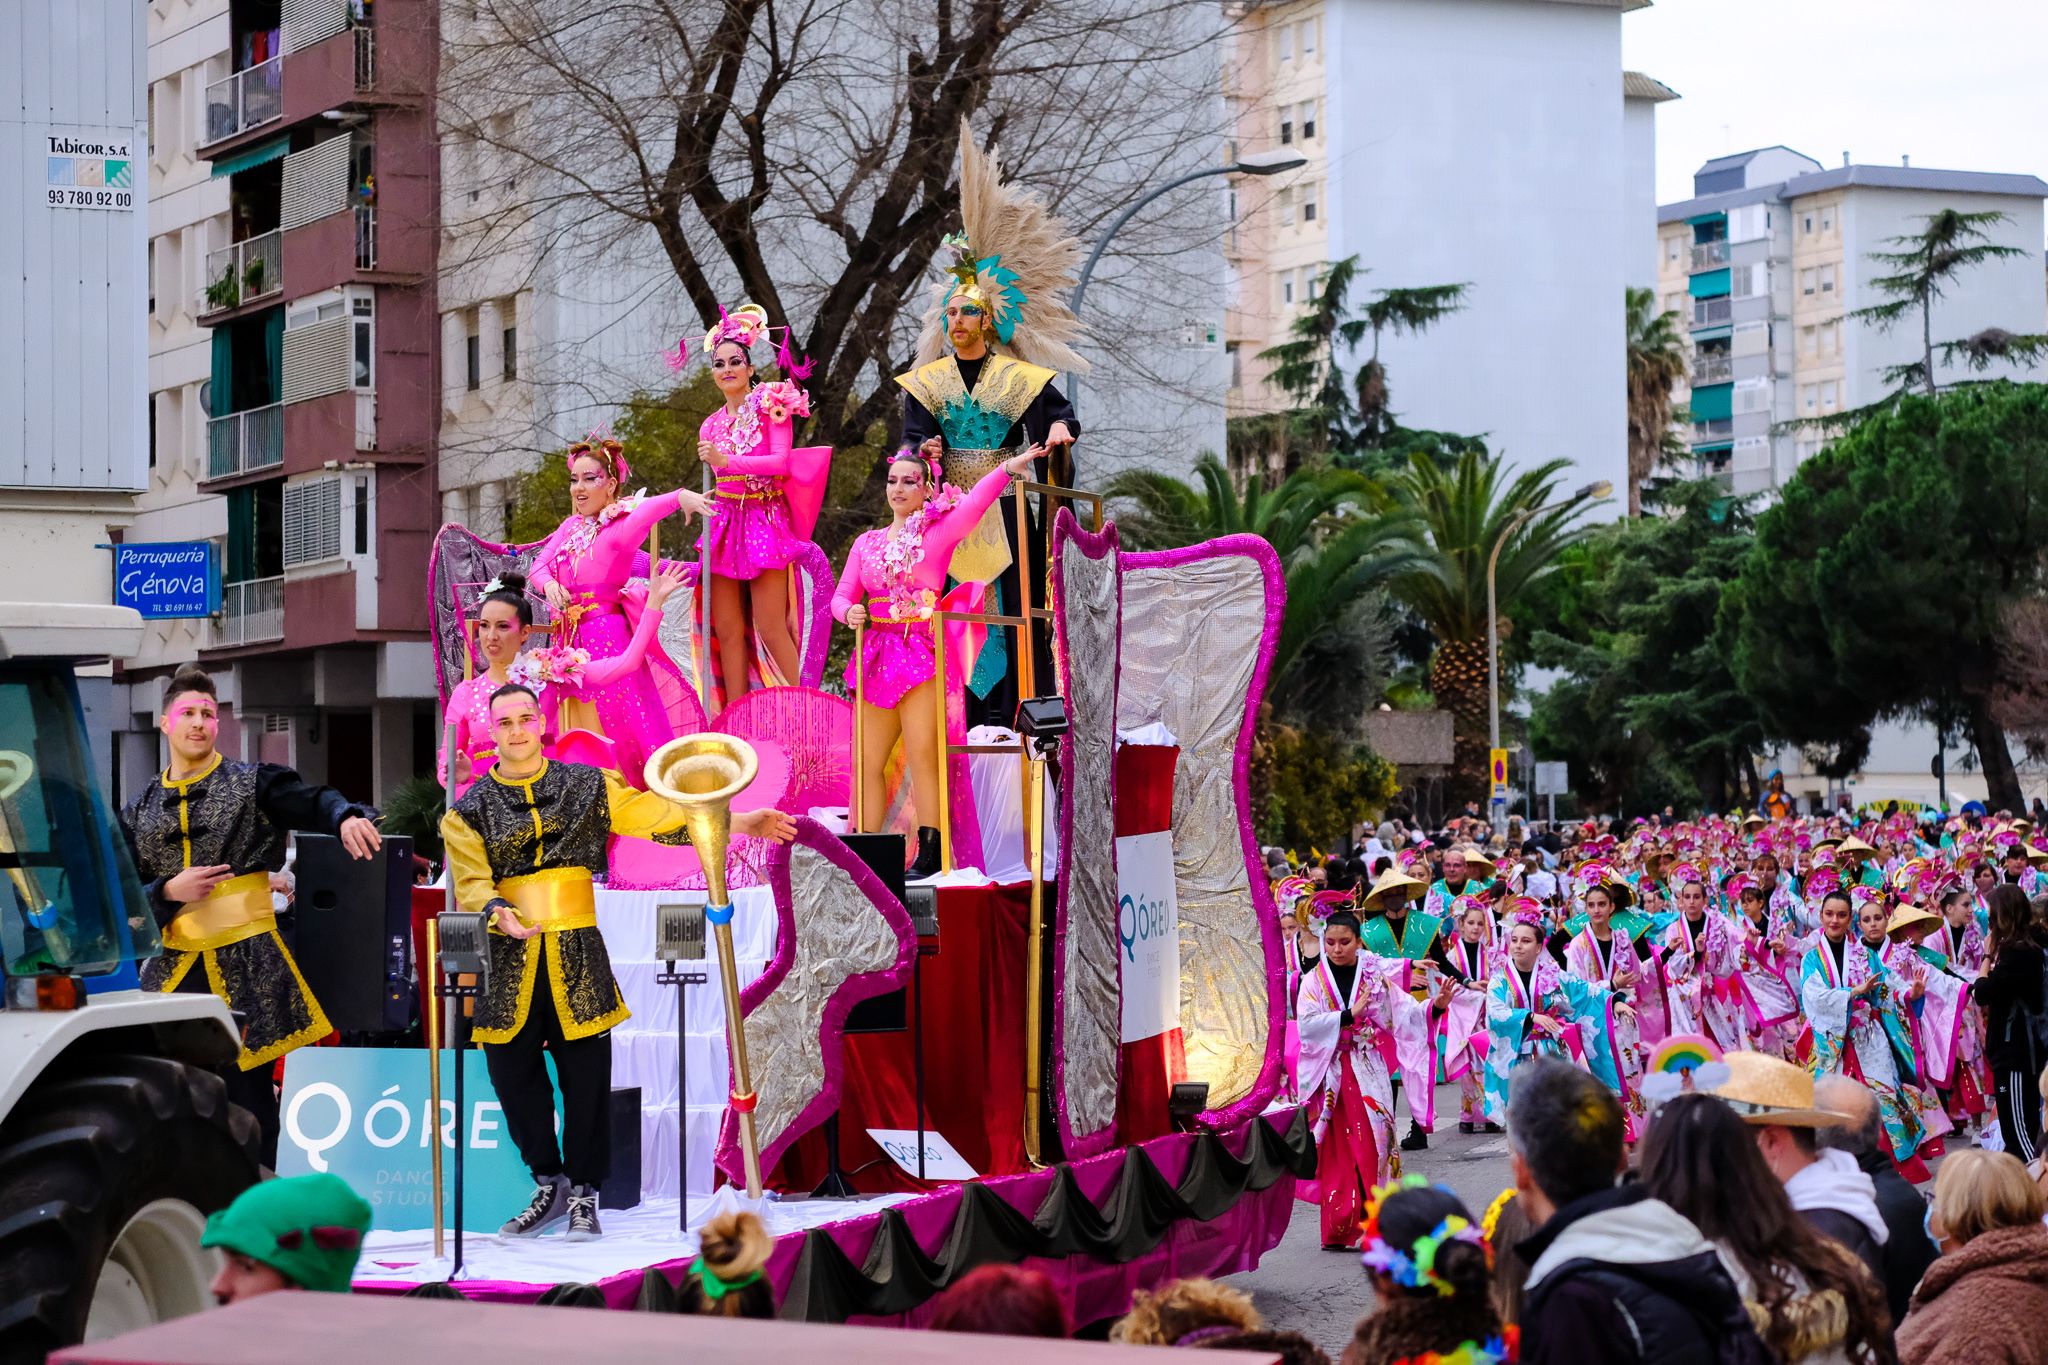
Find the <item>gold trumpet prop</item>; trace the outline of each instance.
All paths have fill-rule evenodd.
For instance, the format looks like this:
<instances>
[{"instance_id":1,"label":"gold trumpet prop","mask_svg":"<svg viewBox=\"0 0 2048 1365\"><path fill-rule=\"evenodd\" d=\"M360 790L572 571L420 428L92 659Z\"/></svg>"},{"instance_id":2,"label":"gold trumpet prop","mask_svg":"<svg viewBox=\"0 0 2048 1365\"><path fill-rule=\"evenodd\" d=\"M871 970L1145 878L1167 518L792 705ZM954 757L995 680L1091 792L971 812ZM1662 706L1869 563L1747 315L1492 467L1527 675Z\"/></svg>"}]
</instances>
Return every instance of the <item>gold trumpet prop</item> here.
<instances>
[{"instance_id":1,"label":"gold trumpet prop","mask_svg":"<svg viewBox=\"0 0 2048 1365\"><path fill-rule=\"evenodd\" d=\"M699 733L667 742L649 757L644 772L647 788L685 809L689 834L706 875L709 901L705 915L715 934L728 1029L732 1079L729 1103L738 1118L748 1198L760 1199L762 1184L754 1115L757 1099L751 1081L731 927L733 908L726 884L725 857L730 835L730 802L752 782L759 762L754 750L740 738L718 733Z\"/></svg>"},{"instance_id":2,"label":"gold trumpet prop","mask_svg":"<svg viewBox=\"0 0 2048 1365\"><path fill-rule=\"evenodd\" d=\"M34 773L34 762L26 752L0 749L0 856L8 863L7 872L30 924L42 933L48 957L61 968L73 960L67 933L57 925L55 916L48 913L54 904L41 888L33 870L20 861L23 840L15 798Z\"/></svg>"}]
</instances>

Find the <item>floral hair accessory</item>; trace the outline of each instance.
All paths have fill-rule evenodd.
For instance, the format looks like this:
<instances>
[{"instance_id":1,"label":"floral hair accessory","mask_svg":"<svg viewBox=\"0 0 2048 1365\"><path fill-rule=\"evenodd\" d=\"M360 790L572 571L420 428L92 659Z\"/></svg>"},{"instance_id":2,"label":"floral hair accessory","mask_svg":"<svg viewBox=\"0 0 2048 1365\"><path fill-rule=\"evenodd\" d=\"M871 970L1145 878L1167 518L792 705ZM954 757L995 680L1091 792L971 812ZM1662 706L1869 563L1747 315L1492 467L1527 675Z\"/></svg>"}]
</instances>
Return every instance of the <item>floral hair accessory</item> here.
<instances>
[{"instance_id":1,"label":"floral hair accessory","mask_svg":"<svg viewBox=\"0 0 2048 1365\"><path fill-rule=\"evenodd\" d=\"M568 646L537 648L521 654L508 670L508 678L537 691L550 684L581 685L591 657L587 650Z\"/></svg>"},{"instance_id":2,"label":"floral hair accessory","mask_svg":"<svg viewBox=\"0 0 2048 1365\"><path fill-rule=\"evenodd\" d=\"M1491 1268L1491 1249L1480 1231L1462 1216L1449 1215L1429 1233L1418 1238L1407 1252L1395 1247L1378 1234L1376 1219L1367 1237L1368 1244L1361 1261L1367 1268L1386 1275L1396 1283L1410 1289L1432 1288L1440 1297L1455 1294L1455 1287L1436 1273L1435 1262L1442 1247L1449 1242L1464 1242L1481 1247Z\"/></svg>"},{"instance_id":3,"label":"floral hair accessory","mask_svg":"<svg viewBox=\"0 0 2048 1365\"><path fill-rule=\"evenodd\" d=\"M720 309L720 320L703 336L702 345L707 357L720 345L729 342L739 345L750 353L754 345L779 331L781 336L776 355L777 365L788 379L800 382L809 378L815 366L808 356L798 360L791 349L789 328L772 328L765 310L756 304L746 303L732 310ZM687 339L683 338L665 357L672 371L680 371L686 366L688 357Z\"/></svg>"},{"instance_id":4,"label":"floral hair accessory","mask_svg":"<svg viewBox=\"0 0 2048 1365\"><path fill-rule=\"evenodd\" d=\"M1395 1361L1393 1365L1509 1365L1519 1359L1519 1327L1509 1324L1497 1335L1482 1343L1467 1339L1450 1352L1429 1351Z\"/></svg>"},{"instance_id":5,"label":"floral hair accessory","mask_svg":"<svg viewBox=\"0 0 2048 1365\"><path fill-rule=\"evenodd\" d=\"M788 380L778 380L760 387L757 400L762 415L775 422L787 421L796 416L811 416L807 394L796 384Z\"/></svg>"},{"instance_id":6,"label":"floral hair accessory","mask_svg":"<svg viewBox=\"0 0 2048 1365\"><path fill-rule=\"evenodd\" d=\"M608 422L601 423L590 431L584 440L572 443L565 454L565 465L572 470L576 459L587 457L593 458L606 467L614 479L622 484L630 475L630 469L624 454L623 446L613 435Z\"/></svg>"},{"instance_id":7,"label":"floral hair accessory","mask_svg":"<svg viewBox=\"0 0 2048 1365\"><path fill-rule=\"evenodd\" d=\"M1490 1244L1496 1239L1499 1220L1507 1205L1517 1197L1519 1191L1513 1186L1503 1189L1490 1203L1483 1216L1481 1224L1482 1234Z\"/></svg>"},{"instance_id":8,"label":"floral hair accessory","mask_svg":"<svg viewBox=\"0 0 2048 1365\"><path fill-rule=\"evenodd\" d=\"M503 582L501 576L495 576L484 585L481 591L482 596L487 597L496 593L505 592L510 590Z\"/></svg>"}]
</instances>

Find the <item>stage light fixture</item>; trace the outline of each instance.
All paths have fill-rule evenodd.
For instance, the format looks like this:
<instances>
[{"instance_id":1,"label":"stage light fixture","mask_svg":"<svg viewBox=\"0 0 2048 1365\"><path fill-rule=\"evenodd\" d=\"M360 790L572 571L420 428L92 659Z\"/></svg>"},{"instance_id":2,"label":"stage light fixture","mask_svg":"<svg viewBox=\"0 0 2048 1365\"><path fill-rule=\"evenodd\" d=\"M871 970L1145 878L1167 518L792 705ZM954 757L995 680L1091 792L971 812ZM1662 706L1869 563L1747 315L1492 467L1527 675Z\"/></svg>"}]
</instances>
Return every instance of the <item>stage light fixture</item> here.
<instances>
[{"instance_id":1,"label":"stage light fixture","mask_svg":"<svg viewBox=\"0 0 2048 1365\"><path fill-rule=\"evenodd\" d=\"M1208 1108L1209 1086L1207 1082L1176 1082L1171 1087L1169 1098L1169 1113L1173 1125L1177 1130L1186 1131L1192 1129L1196 1118Z\"/></svg>"},{"instance_id":2,"label":"stage light fixture","mask_svg":"<svg viewBox=\"0 0 2048 1365\"><path fill-rule=\"evenodd\" d=\"M1041 757L1050 758L1059 740L1070 732L1071 724L1064 698L1056 695L1025 699L1019 706L1016 719L1017 729L1038 751Z\"/></svg>"},{"instance_id":3,"label":"stage light fixture","mask_svg":"<svg viewBox=\"0 0 2048 1365\"><path fill-rule=\"evenodd\" d=\"M487 984L489 973L488 915L482 912L444 911L439 916L438 945L441 971L451 976L474 975L480 988Z\"/></svg>"},{"instance_id":4,"label":"stage light fixture","mask_svg":"<svg viewBox=\"0 0 2048 1365\"><path fill-rule=\"evenodd\" d=\"M912 923L914 932L919 938L935 938L939 932L937 908L937 888L929 885L907 886L904 891L904 904Z\"/></svg>"},{"instance_id":5,"label":"stage light fixture","mask_svg":"<svg viewBox=\"0 0 2048 1365\"><path fill-rule=\"evenodd\" d=\"M706 957L706 902L701 892L697 897L661 902L656 906L657 936L654 959L659 962L696 961Z\"/></svg>"}]
</instances>

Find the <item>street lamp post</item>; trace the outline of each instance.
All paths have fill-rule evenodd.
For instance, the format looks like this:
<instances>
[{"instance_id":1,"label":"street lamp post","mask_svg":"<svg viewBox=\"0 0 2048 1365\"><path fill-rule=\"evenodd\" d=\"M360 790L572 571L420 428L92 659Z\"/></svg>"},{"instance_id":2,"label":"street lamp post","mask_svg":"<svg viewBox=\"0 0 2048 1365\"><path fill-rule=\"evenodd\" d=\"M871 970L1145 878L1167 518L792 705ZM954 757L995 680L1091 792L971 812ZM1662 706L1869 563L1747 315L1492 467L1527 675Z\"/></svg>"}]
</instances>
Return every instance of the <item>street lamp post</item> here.
<instances>
[{"instance_id":1,"label":"street lamp post","mask_svg":"<svg viewBox=\"0 0 2048 1365\"><path fill-rule=\"evenodd\" d=\"M1078 317L1081 313L1086 292L1096 265L1113 237L1142 209L1169 192L1197 180L1220 175L1239 174L1265 177L1298 169L1307 164L1306 155L1291 149L1248 154L1227 165L1210 167L1183 175L1144 195L1124 210L1097 239L1080 272L1070 303L1071 310ZM1069 399L1078 412L1078 380L1071 380Z\"/></svg>"},{"instance_id":2,"label":"street lamp post","mask_svg":"<svg viewBox=\"0 0 2048 1365\"><path fill-rule=\"evenodd\" d=\"M1612 492L1611 481L1600 480L1578 489L1569 498L1525 511L1510 520L1496 540L1489 555L1486 576L1488 647L1489 717L1490 750L1501 749L1496 581L1498 558L1507 541L1523 526L1538 516L1565 509L1581 501L1606 499ZM1504 826L1505 796L1491 790L1491 773L1489 764L1489 807L1495 826Z\"/></svg>"}]
</instances>

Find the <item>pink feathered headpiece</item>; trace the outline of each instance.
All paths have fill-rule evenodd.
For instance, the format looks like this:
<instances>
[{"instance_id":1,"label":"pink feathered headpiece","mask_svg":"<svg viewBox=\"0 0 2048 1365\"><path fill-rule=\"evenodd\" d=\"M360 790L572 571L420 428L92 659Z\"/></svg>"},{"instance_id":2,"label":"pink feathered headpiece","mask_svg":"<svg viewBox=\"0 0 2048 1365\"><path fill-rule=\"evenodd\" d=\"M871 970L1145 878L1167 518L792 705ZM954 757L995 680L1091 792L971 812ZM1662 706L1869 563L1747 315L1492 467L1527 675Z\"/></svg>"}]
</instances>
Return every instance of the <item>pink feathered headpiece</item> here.
<instances>
[{"instance_id":1,"label":"pink feathered headpiece","mask_svg":"<svg viewBox=\"0 0 2048 1365\"><path fill-rule=\"evenodd\" d=\"M596 459L607 468L612 478L623 484L630 477L630 468L626 460L622 444L613 437L608 422L592 429L584 440L570 444L565 456L565 463L572 471L575 460L585 457Z\"/></svg>"},{"instance_id":2,"label":"pink feathered headpiece","mask_svg":"<svg viewBox=\"0 0 2048 1365\"><path fill-rule=\"evenodd\" d=\"M770 328L767 314L759 305L747 303L729 311L720 307L720 320L709 329L702 339L702 347L708 357L720 345L731 341L750 353L755 344L779 331L781 335L776 358L778 367L787 378L800 382L808 379L813 371L813 362L807 357L799 359L793 354L790 344L790 328ZM689 355L687 337L683 337L665 357L672 371L679 372L686 366Z\"/></svg>"}]
</instances>

